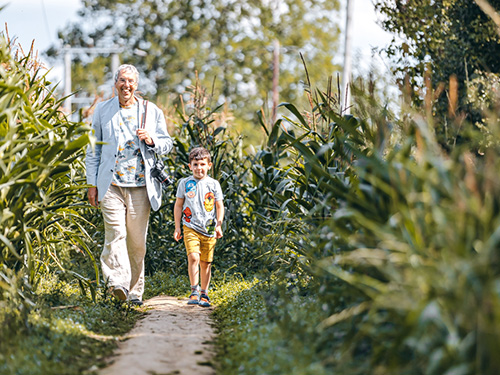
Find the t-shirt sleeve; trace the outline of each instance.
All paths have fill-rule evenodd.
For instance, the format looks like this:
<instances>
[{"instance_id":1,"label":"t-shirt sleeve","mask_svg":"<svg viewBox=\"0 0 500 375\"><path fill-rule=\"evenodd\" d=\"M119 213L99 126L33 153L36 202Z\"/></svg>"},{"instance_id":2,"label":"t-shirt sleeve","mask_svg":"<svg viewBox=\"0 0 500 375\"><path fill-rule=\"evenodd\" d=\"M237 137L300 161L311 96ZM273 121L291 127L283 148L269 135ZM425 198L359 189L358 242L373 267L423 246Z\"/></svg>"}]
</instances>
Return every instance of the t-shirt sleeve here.
<instances>
[{"instance_id":1,"label":"t-shirt sleeve","mask_svg":"<svg viewBox=\"0 0 500 375\"><path fill-rule=\"evenodd\" d=\"M216 180L215 181L215 201L220 201L224 199L223 194L220 183Z\"/></svg>"},{"instance_id":2,"label":"t-shirt sleeve","mask_svg":"<svg viewBox=\"0 0 500 375\"><path fill-rule=\"evenodd\" d=\"M177 188L176 197L179 198L185 198L185 187L184 189L185 183L185 179L181 179L178 184Z\"/></svg>"}]
</instances>

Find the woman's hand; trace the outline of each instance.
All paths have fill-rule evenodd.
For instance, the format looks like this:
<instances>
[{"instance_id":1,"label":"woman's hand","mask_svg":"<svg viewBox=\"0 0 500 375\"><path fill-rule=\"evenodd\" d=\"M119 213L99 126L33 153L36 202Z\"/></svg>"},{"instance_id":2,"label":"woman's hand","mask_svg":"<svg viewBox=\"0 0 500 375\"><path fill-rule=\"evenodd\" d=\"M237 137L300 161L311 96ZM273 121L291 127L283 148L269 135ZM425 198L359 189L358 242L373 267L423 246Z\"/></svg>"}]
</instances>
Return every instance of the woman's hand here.
<instances>
[{"instance_id":1,"label":"woman's hand","mask_svg":"<svg viewBox=\"0 0 500 375\"><path fill-rule=\"evenodd\" d=\"M152 146L154 146L154 143L147 130L143 129L138 129L136 133L139 139L139 140L144 141L147 145Z\"/></svg>"},{"instance_id":2,"label":"woman's hand","mask_svg":"<svg viewBox=\"0 0 500 375\"><path fill-rule=\"evenodd\" d=\"M99 206L98 205L98 196L97 187L89 187L87 195L88 195L88 199L91 205L95 207Z\"/></svg>"}]
</instances>

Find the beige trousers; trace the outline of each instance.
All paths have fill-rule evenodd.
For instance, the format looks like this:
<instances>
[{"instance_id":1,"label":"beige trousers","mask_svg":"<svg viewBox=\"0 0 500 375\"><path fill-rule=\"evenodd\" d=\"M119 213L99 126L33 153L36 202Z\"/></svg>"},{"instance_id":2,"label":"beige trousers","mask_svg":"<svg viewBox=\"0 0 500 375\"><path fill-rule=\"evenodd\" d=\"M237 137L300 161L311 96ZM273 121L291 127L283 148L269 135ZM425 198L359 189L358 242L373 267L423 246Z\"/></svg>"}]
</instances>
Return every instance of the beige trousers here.
<instances>
[{"instance_id":1,"label":"beige trousers","mask_svg":"<svg viewBox=\"0 0 500 375\"><path fill-rule=\"evenodd\" d=\"M108 282L108 286L123 286L129 291L129 299L141 299L144 291L144 259L146 251L146 240L149 217L151 207L148 197L146 187L120 187L111 185L100 203L105 229L105 238L103 251L101 255L101 264L104 280Z\"/></svg>"}]
</instances>

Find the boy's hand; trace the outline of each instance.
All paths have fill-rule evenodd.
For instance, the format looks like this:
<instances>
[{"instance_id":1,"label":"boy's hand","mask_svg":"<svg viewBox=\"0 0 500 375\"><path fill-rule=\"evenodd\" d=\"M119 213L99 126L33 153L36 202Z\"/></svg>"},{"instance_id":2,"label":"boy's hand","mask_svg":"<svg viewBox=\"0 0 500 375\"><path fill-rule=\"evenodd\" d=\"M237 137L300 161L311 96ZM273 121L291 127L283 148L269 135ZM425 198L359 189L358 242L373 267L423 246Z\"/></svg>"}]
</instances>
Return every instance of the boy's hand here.
<instances>
[{"instance_id":1,"label":"boy's hand","mask_svg":"<svg viewBox=\"0 0 500 375\"><path fill-rule=\"evenodd\" d=\"M174 234L174 238L177 242L178 241L182 238L181 230L179 229L175 229Z\"/></svg>"},{"instance_id":2,"label":"boy's hand","mask_svg":"<svg viewBox=\"0 0 500 375\"><path fill-rule=\"evenodd\" d=\"M215 235L217 236L214 236L218 239L223 237L223 234L221 226L220 227L219 225L215 227Z\"/></svg>"}]
</instances>

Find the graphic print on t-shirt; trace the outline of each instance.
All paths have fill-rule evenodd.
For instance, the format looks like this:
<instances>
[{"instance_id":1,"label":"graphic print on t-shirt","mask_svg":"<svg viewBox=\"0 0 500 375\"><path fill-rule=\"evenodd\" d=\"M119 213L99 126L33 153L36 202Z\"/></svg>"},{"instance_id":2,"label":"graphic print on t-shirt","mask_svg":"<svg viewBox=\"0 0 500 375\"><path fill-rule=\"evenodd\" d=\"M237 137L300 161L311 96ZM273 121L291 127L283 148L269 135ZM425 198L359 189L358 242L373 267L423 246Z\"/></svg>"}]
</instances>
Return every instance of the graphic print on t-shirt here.
<instances>
[{"instance_id":1,"label":"graphic print on t-shirt","mask_svg":"<svg viewBox=\"0 0 500 375\"><path fill-rule=\"evenodd\" d=\"M220 185L218 181L208 176L200 180L196 180L193 176L182 178L178 185L176 195L177 198L183 199L182 218L182 223L188 227L203 235L211 237L215 237L215 229L217 225L217 202L223 200L223 194Z\"/></svg>"},{"instance_id":2,"label":"graphic print on t-shirt","mask_svg":"<svg viewBox=\"0 0 500 375\"><path fill-rule=\"evenodd\" d=\"M205 209L207 212L211 212L214 208L215 198L215 196L213 192L209 192L205 194L204 205Z\"/></svg>"},{"instance_id":3,"label":"graphic print on t-shirt","mask_svg":"<svg viewBox=\"0 0 500 375\"><path fill-rule=\"evenodd\" d=\"M187 181L185 186L186 192L186 196L189 198L194 198L196 194L196 181L194 180L189 180L191 181Z\"/></svg>"},{"instance_id":4,"label":"graphic print on t-shirt","mask_svg":"<svg viewBox=\"0 0 500 375\"><path fill-rule=\"evenodd\" d=\"M137 106L128 109L124 108L120 108L120 118L118 132L118 152L116 161L114 179L113 184L117 184L121 186L145 186L145 166L139 146L139 140L136 134L137 124Z\"/></svg>"},{"instance_id":5,"label":"graphic print on t-shirt","mask_svg":"<svg viewBox=\"0 0 500 375\"><path fill-rule=\"evenodd\" d=\"M185 221L189 223L191 222L192 214L192 213L189 207L186 207L184 211L183 212Z\"/></svg>"}]
</instances>

